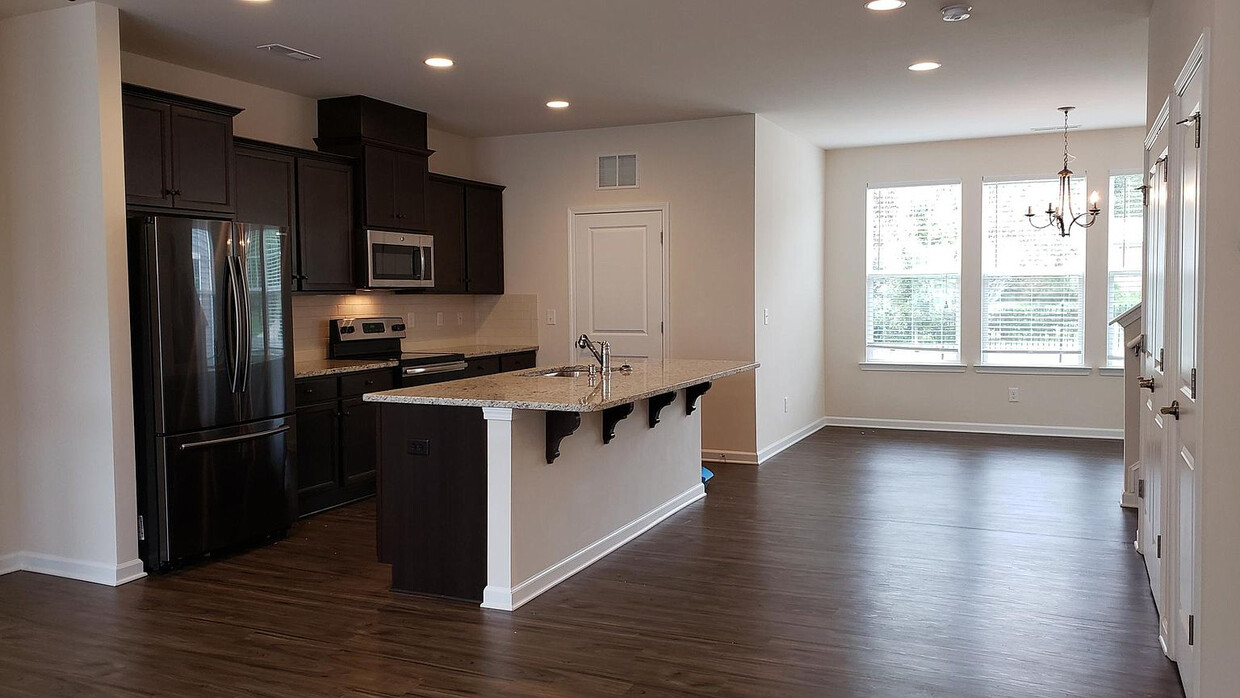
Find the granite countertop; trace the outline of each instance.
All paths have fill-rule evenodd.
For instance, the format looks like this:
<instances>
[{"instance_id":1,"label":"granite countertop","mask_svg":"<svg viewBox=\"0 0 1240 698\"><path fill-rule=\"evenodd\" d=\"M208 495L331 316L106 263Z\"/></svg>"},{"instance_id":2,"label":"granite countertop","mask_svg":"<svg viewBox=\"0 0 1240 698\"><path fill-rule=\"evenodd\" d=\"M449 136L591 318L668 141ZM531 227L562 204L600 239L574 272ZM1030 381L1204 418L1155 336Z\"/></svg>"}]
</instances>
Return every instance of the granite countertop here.
<instances>
[{"instance_id":1,"label":"granite countertop","mask_svg":"<svg viewBox=\"0 0 1240 698\"><path fill-rule=\"evenodd\" d=\"M399 365L399 361L392 359L316 359L295 361L295 377L298 379L336 375L395 367Z\"/></svg>"},{"instance_id":2,"label":"granite countertop","mask_svg":"<svg viewBox=\"0 0 1240 698\"><path fill-rule=\"evenodd\" d=\"M368 402L503 408L577 412L590 412L637 401L662 393L670 392L717 379L758 369L759 363L744 361L674 359L661 361L632 360L632 373L614 371L607 382L591 386L589 378L549 377L530 374L554 369L545 368L479 377L423 386L366 394L363 399Z\"/></svg>"}]
</instances>

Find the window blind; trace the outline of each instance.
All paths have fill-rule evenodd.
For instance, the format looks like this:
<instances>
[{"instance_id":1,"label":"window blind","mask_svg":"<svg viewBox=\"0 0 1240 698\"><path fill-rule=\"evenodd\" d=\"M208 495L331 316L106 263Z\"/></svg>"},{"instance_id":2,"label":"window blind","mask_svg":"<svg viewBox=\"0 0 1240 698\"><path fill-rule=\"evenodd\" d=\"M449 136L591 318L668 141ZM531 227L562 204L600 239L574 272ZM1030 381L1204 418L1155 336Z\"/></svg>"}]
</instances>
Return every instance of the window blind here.
<instances>
[{"instance_id":1,"label":"window blind","mask_svg":"<svg viewBox=\"0 0 1240 698\"><path fill-rule=\"evenodd\" d=\"M1062 238L1056 229L1035 230L1024 215L1028 207L1045 210L1045 203L1057 200L1058 182L1055 178L1002 181L983 182L982 364L1042 366L1057 365L1078 366L1084 364L1084 325L1085 269L1084 235L1078 233ZM1085 189L1083 180L1074 181L1072 191L1073 200L1084 203ZM1045 216L1034 217L1040 223Z\"/></svg>"},{"instance_id":2,"label":"window blind","mask_svg":"<svg viewBox=\"0 0 1240 698\"><path fill-rule=\"evenodd\" d=\"M1141 301L1141 280L1143 253L1144 211L1143 197L1140 190L1144 179L1140 173L1113 175L1110 180L1111 201L1108 223L1108 322ZM1124 359L1123 328L1117 325L1108 325L1107 366L1122 366Z\"/></svg>"},{"instance_id":3,"label":"window blind","mask_svg":"<svg viewBox=\"0 0 1240 698\"><path fill-rule=\"evenodd\" d=\"M867 192L867 238L866 357L868 361L900 363L942 363L959 362L961 185L957 183L870 187Z\"/></svg>"}]
</instances>

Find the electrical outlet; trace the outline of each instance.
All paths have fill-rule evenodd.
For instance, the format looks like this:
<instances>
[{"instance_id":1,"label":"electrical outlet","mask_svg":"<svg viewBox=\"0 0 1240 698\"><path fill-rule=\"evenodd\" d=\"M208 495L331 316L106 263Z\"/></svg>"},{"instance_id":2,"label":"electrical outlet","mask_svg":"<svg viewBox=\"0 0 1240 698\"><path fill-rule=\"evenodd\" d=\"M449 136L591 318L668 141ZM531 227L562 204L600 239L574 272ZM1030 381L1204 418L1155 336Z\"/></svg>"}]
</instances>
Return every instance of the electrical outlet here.
<instances>
[{"instance_id":1,"label":"electrical outlet","mask_svg":"<svg viewBox=\"0 0 1240 698\"><path fill-rule=\"evenodd\" d=\"M436 326L444 326L444 315L442 311L438 311L436 314Z\"/></svg>"},{"instance_id":2,"label":"electrical outlet","mask_svg":"<svg viewBox=\"0 0 1240 698\"><path fill-rule=\"evenodd\" d=\"M547 309L546 314L546 325L557 325L556 311L555 309Z\"/></svg>"},{"instance_id":3,"label":"electrical outlet","mask_svg":"<svg viewBox=\"0 0 1240 698\"><path fill-rule=\"evenodd\" d=\"M407 329L413 329L415 326L415 312L409 312L407 319Z\"/></svg>"},{"instance_id":4,"label":"electrical outlet","mask_svg":"<svg viewBox=\"0 0 1240 698\"><path fill-rule=\"evenodd\" d=\"M787 413L789 412L789 397L785 396L783 400L783 404L784 412Z\"/></svg>"},{"instance_id":5,"label":"electrical outlet","mask_svg":"<svg viewBox=\"0 0 1240 698\"><path fill-rule=\"evenodd\" d=\"M464 312L457 312L456 317L458 327L459 326L463 325L464 317Z\"/></svg>"},{"instance_id":6,"label":"electrical outlet","mask_svg":"<svg viewBox=\"0 0 1240 698\"><path fill-rule=\"evenodd\" d=\"M428 456L430 452L430 441L428 440L418 439L420 440L409 440L407 443L407 452L409 455Z\"/></svg>"},{"instance_id":7,"label":"electrical outlet","mask_svg":"<svg viewBox=\"0 0 1240 698\"><path fill-rule=\"evenodd\" d=\"M1019 392L1019 388L1013 387L1008 387L1008 402L1015 403L1020 401Z\"/></svg>"}]
</instances>

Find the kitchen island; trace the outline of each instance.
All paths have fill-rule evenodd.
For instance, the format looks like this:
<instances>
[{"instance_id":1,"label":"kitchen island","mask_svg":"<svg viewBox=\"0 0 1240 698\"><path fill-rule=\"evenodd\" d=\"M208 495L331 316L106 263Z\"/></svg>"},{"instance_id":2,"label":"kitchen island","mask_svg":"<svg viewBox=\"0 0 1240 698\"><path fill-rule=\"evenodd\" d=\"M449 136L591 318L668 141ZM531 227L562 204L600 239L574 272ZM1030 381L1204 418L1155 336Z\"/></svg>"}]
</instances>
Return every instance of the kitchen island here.
<instances>
[{"instance_id":1,"label":"kitchen island","mask_svg":"<svg viewBox=\"0 0 1240 698\"><path fill-rule=\"evenodd\" d=\"M605 378L553 367L368 394L363 399L380 404L379 557L393 565L393 590L480 601L483 607L512 611L706 494L701 482L701 397L715 381L758 368L754 362L706 360L633 361L630 371L615 370Z\"/></svg>"}]
</instances>

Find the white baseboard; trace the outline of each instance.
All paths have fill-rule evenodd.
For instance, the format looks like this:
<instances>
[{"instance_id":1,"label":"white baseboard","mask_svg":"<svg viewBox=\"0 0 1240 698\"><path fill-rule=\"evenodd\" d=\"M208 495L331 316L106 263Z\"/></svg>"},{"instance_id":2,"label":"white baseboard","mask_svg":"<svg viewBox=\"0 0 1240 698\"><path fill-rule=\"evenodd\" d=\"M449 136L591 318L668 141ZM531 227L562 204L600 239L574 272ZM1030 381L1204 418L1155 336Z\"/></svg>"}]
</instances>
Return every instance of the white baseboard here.
<instances>
[{"instance_id":1,"label":"white baseboard","mask_svg":"<svg viewBox=\"0 0 1240 698\"><path fill-rule=\"evenodd\" d=\"M1123 429L1089 428L1036 425L1002 424L882 419L847 417L826 417L823 425L830 426L903 430L956 432L971 433L1039 436L1123 440Z\"/></svg>"},{"instance_id":2,"label":"white baseboard","mask_svg":"<svg viewBox=\"0 0 1240 698\"><path fill-rule=\"evenodd\" d=\"M1120 503L1121 507L1135 509L1139 507L1141 500L1135 493L1122 493Z\"/></svg>"},{"instance_id":3,"label":"white baseboard","mask_svg":"<svg viewBox=\"0 0 1240 698\"><path fill-rule=\"evenodd\" d=\"M0 558L0 574L23 571L60 577L110 586L119 586L146 576L141 559L136 559L117 565L79 560L38 553L18 552Z\"/></svg>"},{"instance_id":4,"label":"white baseboard","mask_svg":"<svg viewBox=\"0 0 1240 698\"><path fill-rule=\"evenodd\" d=\"M705 488L699 483L649 512L585 547L511 588L497 588L489 585L484 589L482 607L500 610L513 611L642 534L673 514L705 496Z\"/></svg>"},{"instance_id":5,"label":"white baseboard","mask_svg":"<svg viewBox=\"0 0 1240 698\"><path fill-rule=\"evenodd\" d=\"M822 417L758 451L757 459L760 464L765 462L827 425L827 417Z\"/></svg>"},{"instance_id":6,"label":"white baseboard","mask_svg":"<svg viewBox=\"0 0 1240 698\"><path fill-rule=\"evenodd\" d=\"M702 449L701 460L705 462L724 463L736 463L752 465L759 465L758 454L753 452L711 449Z\"/></svg>"}]
</instances>

